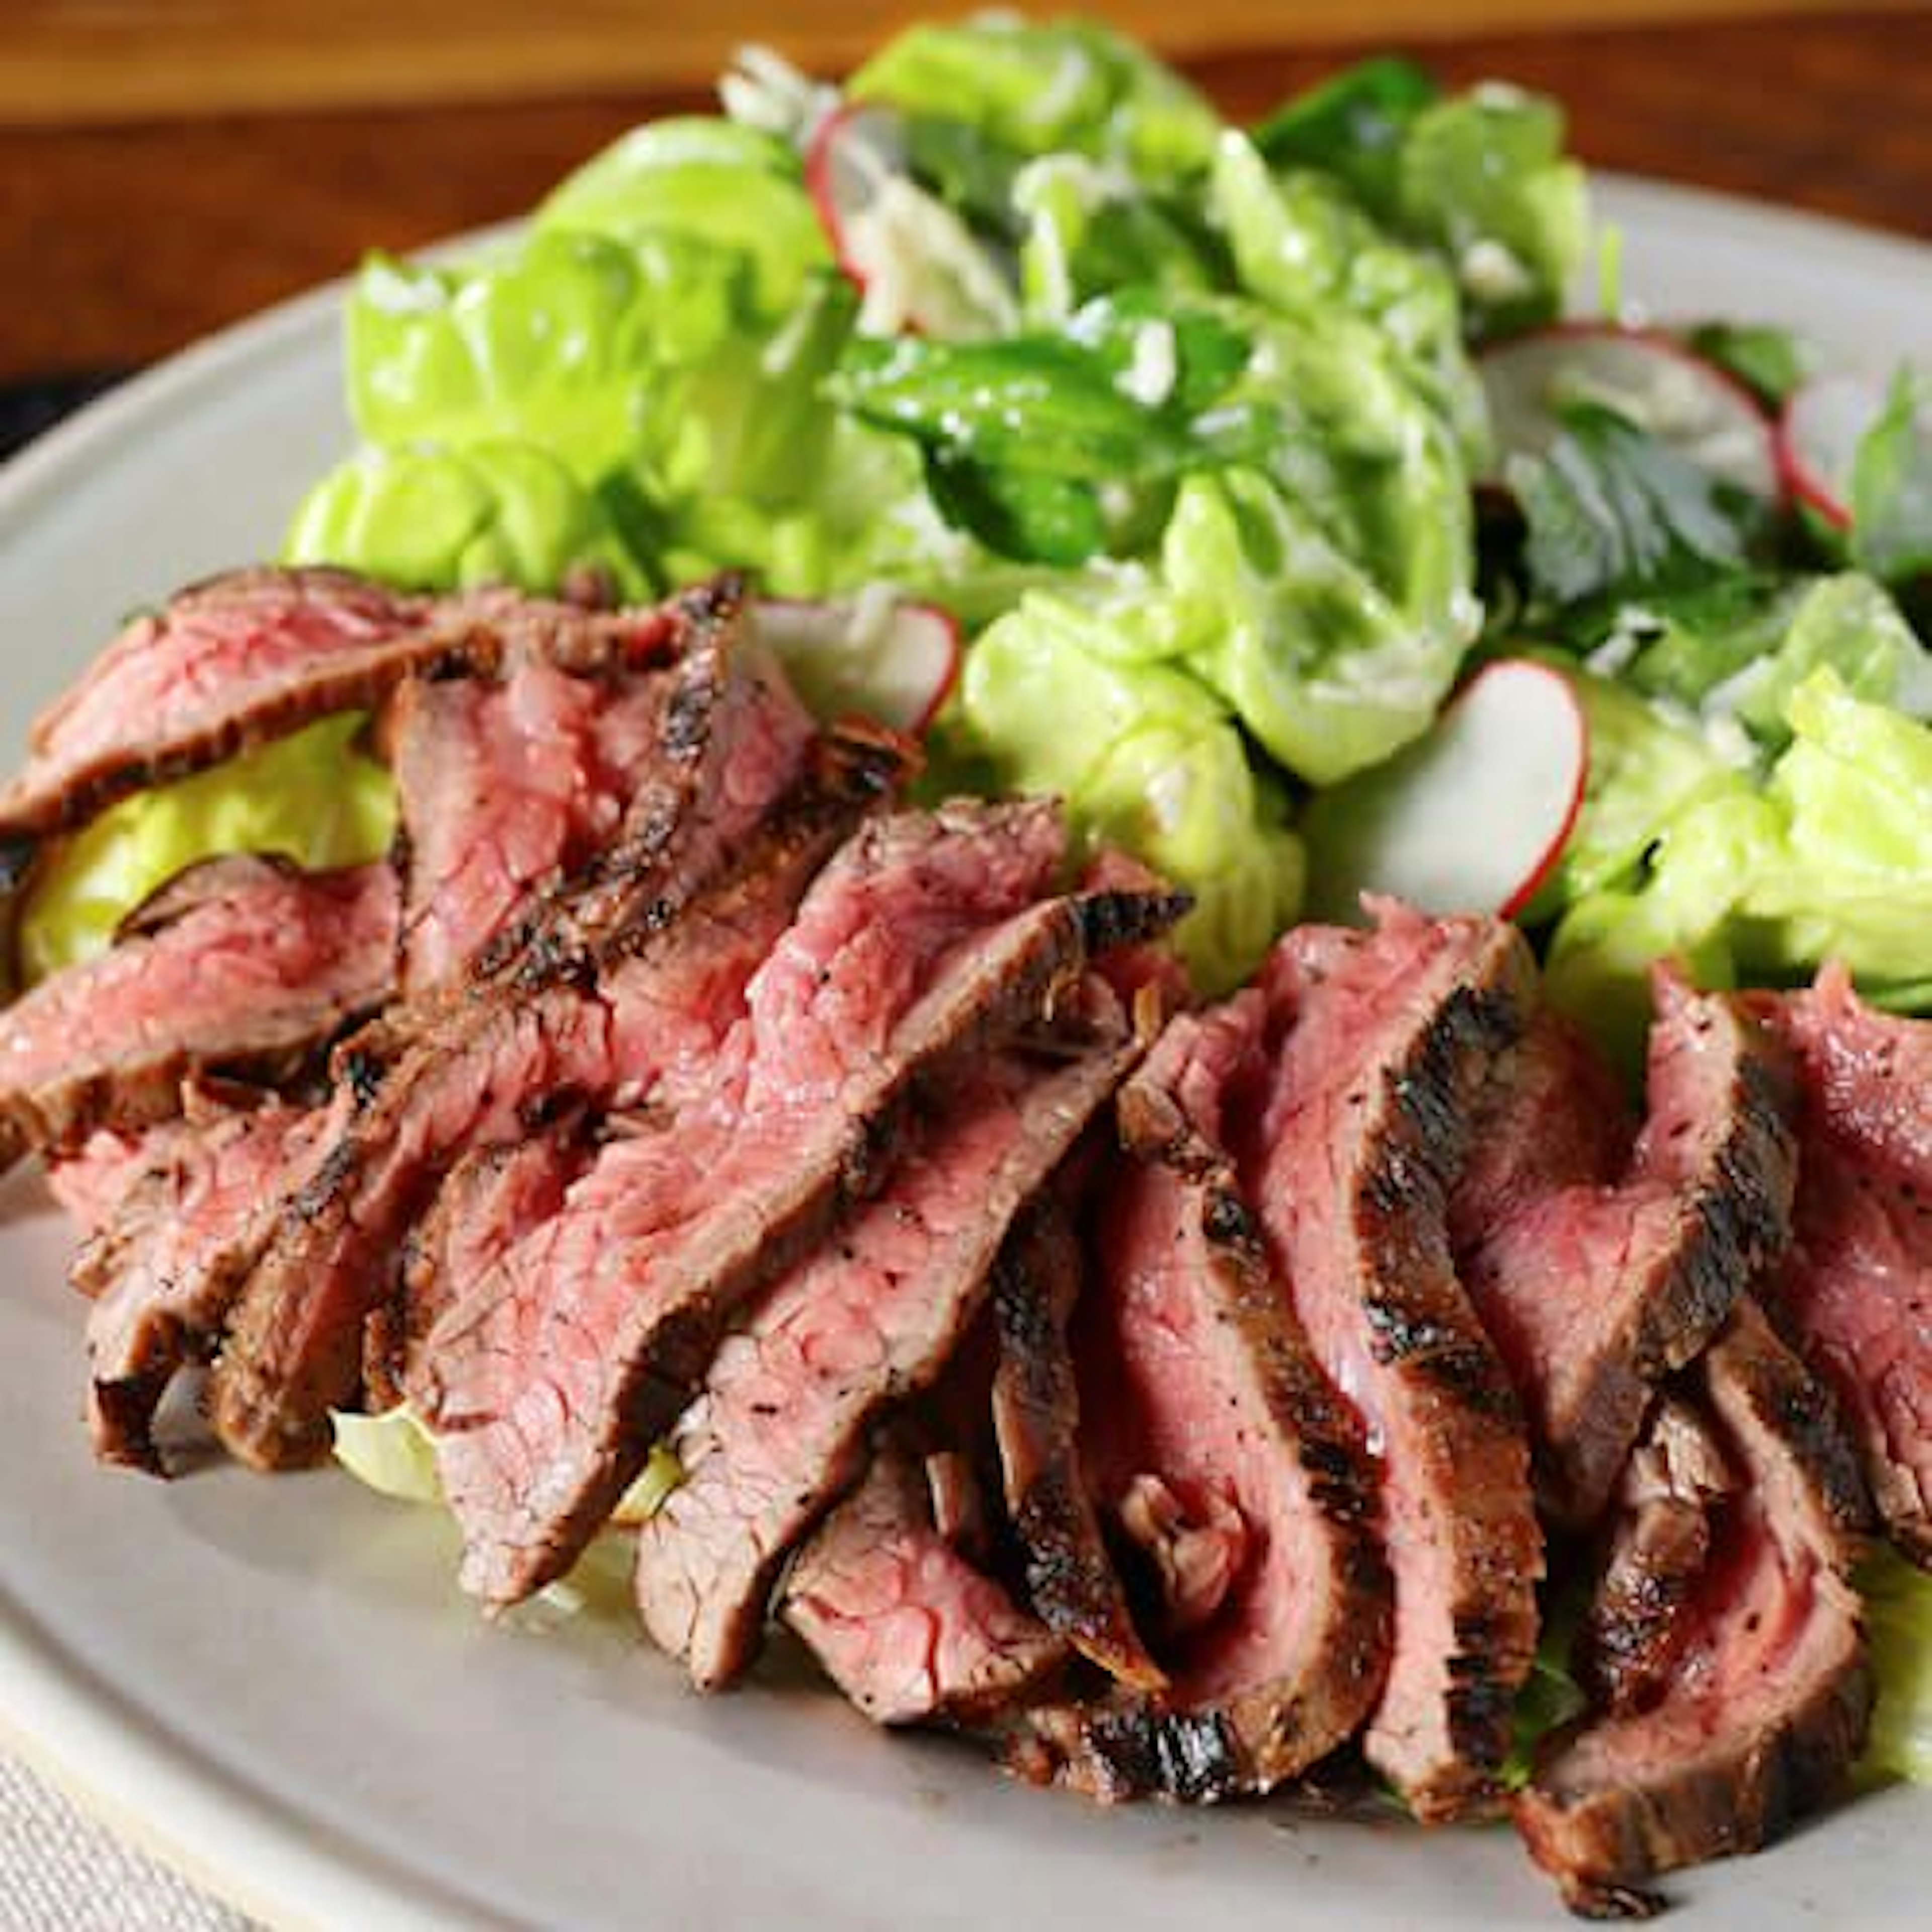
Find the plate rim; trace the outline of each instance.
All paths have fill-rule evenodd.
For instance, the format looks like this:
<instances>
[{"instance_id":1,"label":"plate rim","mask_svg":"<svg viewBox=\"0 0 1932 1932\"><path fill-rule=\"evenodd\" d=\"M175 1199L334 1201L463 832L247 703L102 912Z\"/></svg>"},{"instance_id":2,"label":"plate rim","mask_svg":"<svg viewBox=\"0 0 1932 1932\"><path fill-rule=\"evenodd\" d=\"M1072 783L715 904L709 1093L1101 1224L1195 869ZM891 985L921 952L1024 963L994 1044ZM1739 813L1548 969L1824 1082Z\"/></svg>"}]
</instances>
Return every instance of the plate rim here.
<instances>
[{"instance_id":1,"label":"plate rim","mask_svg":"<svg viewBox=\"0 0 1932 1932\"><path fill-rule=\"evenodd\" d=\"M355 1924L373 1930L478 1924L478 1902L446 1889L223 1767L189 1734L164 1726L130 1702L110 1678L74 1655L12 1594L0 1552L0 1740L88 1814L242 1911L279 1926ZM80 410L0 466L0 519L62 487L74 473L256 362L290 354L334 323L352 278L345 274L306 290L190 344ZM1592 169L1597 209L1626 227L1652 220L1715 226L1758 248L1798 247L1841 260L1856 256L1879 274L1932 269L1932 242L1785 205L1648 176ZM512 223L472 230L416 254L429 261L484 243L518 225Z\"/></svg>"}]
</instances>

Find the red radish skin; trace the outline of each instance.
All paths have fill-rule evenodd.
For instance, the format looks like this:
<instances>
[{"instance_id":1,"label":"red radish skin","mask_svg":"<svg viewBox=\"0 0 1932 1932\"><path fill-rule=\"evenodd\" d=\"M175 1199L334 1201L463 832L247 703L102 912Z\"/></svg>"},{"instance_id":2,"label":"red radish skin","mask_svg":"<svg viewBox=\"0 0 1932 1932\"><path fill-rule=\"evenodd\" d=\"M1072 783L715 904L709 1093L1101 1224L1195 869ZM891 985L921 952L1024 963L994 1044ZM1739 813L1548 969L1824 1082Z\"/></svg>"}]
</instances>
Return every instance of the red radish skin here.
<instances>
[{"instance_id":1,"label":"red radish skin","mask_svg":"<svg viewBox=\"0 0 1932 1932\"><path fill-rule=\"evenodd\" d=\"M803 165L806 188L840 269L862 296L869 280L852 252L840 212L841 196L838 176L839 146L869 121L879 130L896 128L897 118L890 110L848 101L821 121L808 146Z\"/></svg>"},{"instance_id":2,"label":"red radish skin","mask_svg":"<svg viewBox=\"0 0 1932 1932\"><path fill-rule=\"evenodd\" d=\"M1658 328L1572 319L1525 332L1492 346L1480 360L1493 401L1496 379L1514 352L1551 344L1600 343L1622 350L1635 349L1656 355L1694 375L1715 394L1725 398L1735 414L1737 428L1748 427L1758 447L1749 481L1740 473L1732 479L1774 505L1784 499L1789 483L1774 424L1750 388L1727 370L1696 353L1678 338Z\"/></svg>"},{"instance_id":3,"label":"red radish skin","mask_svg":"<svg viewBox=\"0 0 1932 1932\"><path fill-rule=\"evenodd\" d=\"M1555 872L1577 821L1586 790L1589 766L1589 736L1584 715L1569 680L1546 666L1534 666L1560 680L1575 711L1580 748L1575 781L1566 812L1534 871L1498 909L1500 917L1514 919L1529 904ZM1462 704L1482 677L1505 667L1501 664L1486 668L1457 694L1456 704Z\"/></svg>"},{"instance_id":4,"label":"red radish skin","mask_svg":"<svg viewBox=\"0 0 1932 1932\"><path fill-rule=\"evenodd\" d=\"M1580 812L1590 767L1588 723L1571 681L1555 668L1532 659L1506 659L1484 667L1453 698L1430 734L1401 760L1354 782L1354 796L1330 794L1339 825L1352 812L1367 840L1350 851L1345 832L1338 843L1345 860L1326 892L1329 910L1345 914L1361 891L1402 896L1432 914L1491 914L1513 918L1532 902L1558 864ZM1496 849L1520 820L1507 785L1495 783L1498 765L1526 744L1526 721L1534 731L1538 758L1550 751L1551 733L1568 734L1553 777L1533 805L1546 830L1517 869L1496 876ZM1491 708L1481 739L1461 745L1439 765L1414 765L1485 703ZM1444 867L1440 854L1446 850L1467 851L1466 868ZM1514 776L1522 784L1536 785L1540 776L1526 760ZM1492 776L1488 784L1473 783L1468 766L1474 761Z\"/></svg>"},{"instance_id":5,"label":"red radish skin","mask_svg":"<svg viewBox=\"0 0 1932 1932\"><path fill-rule=\"evenodd\" d=\"M1804 384L1790 398L1778 423L1774 443L1781 475L1789 494L1838 530L1849 530L1853 520L1850 507L1840 494L1831 456L1816 446L1824 427L1820 418L1834 409L1838 414L1837 457L1848 467L1859 437L1884 407L1884 394L1863 376L1839 373L1817 377Z\"/></svg>"}]
</instances>

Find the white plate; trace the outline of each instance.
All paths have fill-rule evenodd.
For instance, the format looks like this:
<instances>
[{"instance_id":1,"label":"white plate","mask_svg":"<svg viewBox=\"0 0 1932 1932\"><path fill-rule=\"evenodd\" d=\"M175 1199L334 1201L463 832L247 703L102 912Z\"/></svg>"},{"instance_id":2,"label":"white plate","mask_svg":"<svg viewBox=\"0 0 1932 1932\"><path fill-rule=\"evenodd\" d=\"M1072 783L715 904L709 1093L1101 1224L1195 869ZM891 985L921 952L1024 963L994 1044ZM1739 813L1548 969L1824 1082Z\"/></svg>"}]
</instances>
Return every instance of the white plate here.
<instances>
[{"instance_id":1,"label":"white plate","mask_svg":"<svg viewBox=\"0 0 1932 1932\"><path fill-rule=\"evenodd\" d=\"M1261 1808L1193 1816L1149 1808L1108 1814L1004 1784L964 1749L934 1740L886 1740L814 1686L788 1682L701 1701L622 1625L582 1620L545 1635L484 1627L453 1589L452 1539L433 1514L383 1502L331 1474L268 1482L225 1467L164 1487L93 1468L80 1425L80 1312L61 1282L67 1238L37 1181L18 1175L0 1190L0 1718L10 1734L118 1819L265 1913L335 1927L482 1921L677 1928L1174 1927L1548 1926L1558 1908L1506 1833L1316 1822ZM28 719L134 605L223 566L269 554L297 494L346 445L335 375L335 293L324 290L194 350L85 412L0 475L0 744L16 745ZM1726 314L1796 323L1846 352L1881 364L1932 346L1932 251L1785 214L1646 184L1610 182L1602 204L1627 232L1627 284L1664 314ZM1920 1925L1932 1880L1932 1804L1897 1790L1860 1804L1772 1854L1671 1882L1708 1924Z\"/></svg>"}]
</instances>

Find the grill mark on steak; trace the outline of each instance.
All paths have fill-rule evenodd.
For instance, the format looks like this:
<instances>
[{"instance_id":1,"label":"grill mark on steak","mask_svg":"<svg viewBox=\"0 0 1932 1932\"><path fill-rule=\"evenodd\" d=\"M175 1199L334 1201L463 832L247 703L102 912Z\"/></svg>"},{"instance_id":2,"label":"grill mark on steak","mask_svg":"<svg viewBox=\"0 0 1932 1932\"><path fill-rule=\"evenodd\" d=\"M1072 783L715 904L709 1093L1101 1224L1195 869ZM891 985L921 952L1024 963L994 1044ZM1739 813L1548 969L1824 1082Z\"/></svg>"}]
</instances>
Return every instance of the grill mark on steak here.
<instances>
[{"instance_id":1,"label":"grill mark on steak","mask_svg":"<svg viewBox=\"0 0 1932 1932\"><path fill-rule=\"evenodd\" d=\"M1327 1375L1362 1414L1382 1468L1383 1533L1395 1577L1396 1614L1389 1672L1364 1748L1421 1817L1433 1822L1489 1807L1509 1742L1512 1703L1533 1659L1543 1549L1530 1493L1527 1441L1511 1386L1458 1282L1448 1246L1447 1198L1466 1153L1470 1110L1492 1061L1521 1034L1532 970L1520 938L1499 921L1426 920L1384 902L1370 934L1305 926L1281 941L1264 973L1274 1053L1264 1106L1246 1125L1240 1167L1302 1324Z\"/></svg>"},{"instance_id":2,"label":"grill mark on steak","mask_svg":"<svg viewBox=\"0 0 1932 1932\"><path fill-rule=\"evenodd\" d=\"M1688 1634L1688 1611L1710 1558L1713 1507L1730 1491L1734 1480L1721 1448L1694 1407L1678 1397L1662 1398L1621 1480L1607 1559L1578 1637L1575 1670L1594 1707L1618 1713L1654 1700L1666 1687Z\"/></svg>"},{"instance_id":3,"label":"grill mark on steak","mask_svg":"<svg viewBox=\"0 0 1932 1932\"><path fill-rule=\"evenodd\" d=\"M129 920L122 940L104 955L53 974L7 1010L0 1022L0 1157L74 1140L99 1124L135 1129L178 1113L183 1079L205 1071L274 1078L295 1069L389 994L398 911L396 881L386 864L311 874L270 859L233 856L208 862L180 874Z\"/></svg>"},{"instance_id":4,"label":"grill mark on steak","mask_svg":"<svg viewBox=\"0 0 1932 1932\"><path fill-rule=\"evenodd\" d=\"M1043 1712L1030 1727L1060 1763L1060 1780L1105 1800L1158 1795L1198 1802L1270 1790L1323 1760L1366 1722L1380 1698L1389 1646L1391 1584L1375 1532L1376 1478L1358 1420L1322 1371L1300 1327L1225 1148L1228 1124L1246 1112L1267 1076L1264 1001L1251 992L1208 1013L1174 1020L1118 1104L1123 1142L1130 1157L1106 1184L1094 1286L1076 1324L1089 1480L1130 1532L1153 1538L1168 1583L1167 1628L1150 1630L1171 1684L1155 1700L1117 1696L1096 1711Z\"/></svg>"},{"instance_id":5,"label":"grill mark on steak","mask_svg":"<svg viewBox=\"0 0 1932 1932\"><path fill-rule=\"evenodd\" d=\"M494 1604L514 1601L558 1575L602 1522L649 1449L689 1400L734 1310L799 1258L879 1182L902 1106L927 1072L963 1064L1040 1020L1079 981L1090 927L1113 930L1124 910L1084 900L1054 900L985 929L999 904L1022 903L1043 886L1058 858L1058 816L1036 805L957 808L935 818L901 818L863 831L820 880L751 987L747 1021L719 1055L712 1085L662 1130L608 1148L560 1216L446 1318L432 1340L431 1424L451 1432L441 1446L446 1490L466 1529L465 1586ZM1174 902L1142 898L1144 930L1176 916Z\"/></svg>"},{"instance_id":6,"label":"grill mark on steak","mask_svg":"<svg viewBox=\"0 0 1932 1932\"><path fill-rule=\"evenodd\" d=\"M842 1691L866 1716L884 1726L933 1721L972 1724L1023 1697L1062 1664L1063 1643L1019 1607L996 1581L975 1568L934 1528L925 1474L897 1448L880 1450L860 1487L830 1516L796 1558L784 1586L782 1614Z\"/></svg>"},{"instance_id":7,"label":"grill mark on steak","mask_svg":"<svg viewBox=\"0 0 1932 1932\"><path fill-rule=\"evenodd\" d=\"M991 1291L1000 1352L991 1394L1009 1519L1023 1554L1028 1600L1048 1628L1116 1680L1145 1693L1164 1689L1167 1678L1142 1642L1108 1549L1080 1457L1080 1395L1069 1330L1083 1289L1086 1264L1064 1207L1044 1194L1021 1215L995 1264Z\"/></svg>"},{"instance_id":8,"label":"grill mark on steak","mask_svg":"<svg viewBox=\"0 0 1932 1932\"><path fill-rule=\"evenodd\" d=\"M530 895L576 873L617 834L637 784L649 775L656 752L666 670L657 668L604 680L575 676L536 658L514 666L503 680L410 680L389 700L382 724L400 800L400 869L406 884L401 983L412 994L458 974L493 940Z\"/></svg>"},{"instance_id":9,"label":"grill mark on steak","mask_svg":"<svg viewBox=\"0 0 1932 1932\"><path fill-rule=\"evenodd\" d=\"M1559 1523L1584 1527L1598 1517L1641 1427L1656 1384L1700 1352L1747 1286L1780 1256L1788 1239L1796 1168L1787 1066L1776 1045L1733 998L1696 993L1668 968L1652 976L1658 1018L1652 1034L1648 1076L1650 1114L1619 1184L1563 1187L1530 1202L1486 1234L1463 1260L1470 1295L1509 1369L1533 1426L1543 1504Z\"/></svg>"},{"instance_id":10,"label":"grill mark on steak","mask_svg":"<svg viewBox=\"0 0 1932 1932\"><path fill-rule=\"evenodd\" d=\"M1076 1058L1058 1067L1008 1052L943 1084L914 1109L910 1140L878 1197L855 1211L822 1250L772 1287L744 1328L727 1339L672 1439L686 1480L639 1536L636 1589L645 1627L662 1648L682 1658L700 1688L720 1688L751 1661L776 1565L862 1468L867 1425L884 1405L932 1385L984 1303L990 1269L1012 1218L1046 1181L1125 1073L1134 1052L1115 1004L1100 989L1109 1009Z\"/></svg>"},{"instance_id":11,"label":"grill mark on steak","mask_svg":"<svg viewBox=\"0 0 1932 1932\"><path fill-rule=\"evenodd\" d=\"M1932 1570L1932 1023L1881 1014L1858 1000L1843 969L1828 967L1808 992L1758 997L1753 1004L1798 1057L1802 1148L1793 1248L1784 1265L1760 1286L1762 1297L1780 1328L1837 1395L1862 1449L1868 1479L1891 1539L1918 1567Z\"/></svg>"},{"instance_id":12,"label":"grill mark on steak","mask_svg":"<svg viewBox=\"0 0 1932 1932\"><path fill-rule=\"evenodd\" d=\"M1850 1580L1867 1512L1856 1455L1829 1400L1749 1300L1738 1304L1724 1333L1685 1379L1732 1472L1732 1494L1714 1508L1710 1556L1681 1618L1678 1662L1655 1694L1620 1714L1584 1718L1545 1741L1532 1782L1514 1801L1515 1820L1534 1857L1557 1879L1573 1909L1592 1917L1648 1914L1659 1903L1640 1888L1655 1876L1700 1861L1760 1849L1840 1790L1862 1744L1872 1697L1856 1597Z\"/></svg>"},{"instance_id":13,"label":"grill mark on steak","mask_svg":"<svg viewBox=\"0 0 1932 1932\"><path fill-rule=\"evenodd\" d=\"M680 712L680 762L661 785L647 838L606 909L684 908L735 855L740 868L682 937L668 914L639 937L634 964L620 964L630 935L607 923L592 934L567 890L536 922L578 950L587 971L524 977L514 962L486 983L440 988L386 1015L353 1043L364 1103L350 1116L313 1185L291 1207L236 1306L212 1384L216 1429L232 1453L262 1467L296 1465L327 1453L327 1410L352 1402L359 1384L368 1314L393 1291L403 1238L449 1166L472 1147L522 1137L531 1100L560 1090L616 1103L708 1054L736 1015L740 988L818 862L874 801L886 748L871 735L831 739L813 756L808 723L769 664L736 656L729 629L698 639L680 665L673 689L702 688L710 735L692 751L686 709ZM779 794L796 788L769 839L752 836ZM766 875L742 871L748 842Z\"/></svg>"},{"instance_id":14,"label":"grill mark on steak","mask_svg":"<svg viewBox=\"0 0 1932 1932\"><path fill-rule=\"evenodd\" d=\"M494 671L528 656L582 668L660 661L676 652L681 607L603 614L505 592L468 592L442 599L399 595L337 569L250 568L218 578L178 594L162 612L136 617L94 662L80 682L36 722L27 766L0 795L0 840L23 854L39 837L76 827L118 799L209 766L326 713L367 708L407 676Z\"/></svg>"},{"instance_id":15,"label":"grill mark on steak","mask_svg":"<svg viewBox=\"0 0 1932 1932\"><path fill-rule=\"evenodd\" d=\"M246 1108L199 1102L182 1131L165 1130L152 1143L141 1172L124 1189L112 1213L80 1246L71 1268L75 1286L94 1299L87 1325L90 1372L89 1424L97 1454L106 1461L165 1474L152 1432L154 1415L176 1372L209 1352L250 1259L266 1239L284 1190L310 1170L326 1134L326 1116L270 1098Z\"/></svg>"}]
</instances>

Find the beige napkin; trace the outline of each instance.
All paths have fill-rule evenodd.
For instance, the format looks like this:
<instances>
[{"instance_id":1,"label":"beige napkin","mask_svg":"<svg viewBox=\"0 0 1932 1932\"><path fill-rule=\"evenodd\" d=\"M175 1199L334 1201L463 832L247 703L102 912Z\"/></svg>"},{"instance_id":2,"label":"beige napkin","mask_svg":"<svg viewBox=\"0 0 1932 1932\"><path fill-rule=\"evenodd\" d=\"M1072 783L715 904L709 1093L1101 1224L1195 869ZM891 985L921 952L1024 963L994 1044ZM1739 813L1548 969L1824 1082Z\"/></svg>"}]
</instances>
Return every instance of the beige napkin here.
<instances>
[{"instance_id":1,"label":"beige napkin","mask_svg":"<svg viewBox=\"0 0 1932 1932\"><path fill-rule=\"evenodd\" d=\"M78 1810L16 1759L0 1750L0 1932L254 1932L254 1922L202 1893L172 1870L124 1844Z\"/></svg>"}]
</instances>

